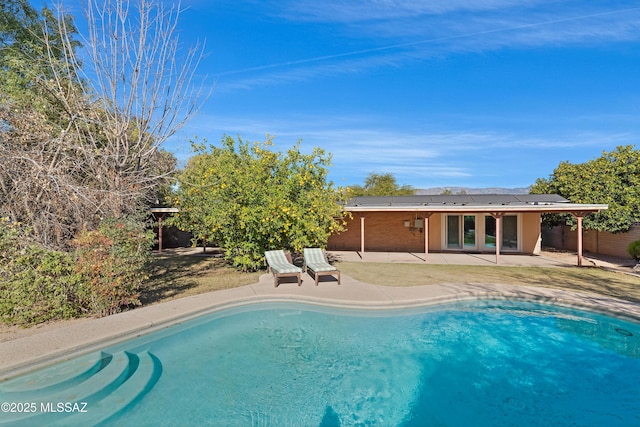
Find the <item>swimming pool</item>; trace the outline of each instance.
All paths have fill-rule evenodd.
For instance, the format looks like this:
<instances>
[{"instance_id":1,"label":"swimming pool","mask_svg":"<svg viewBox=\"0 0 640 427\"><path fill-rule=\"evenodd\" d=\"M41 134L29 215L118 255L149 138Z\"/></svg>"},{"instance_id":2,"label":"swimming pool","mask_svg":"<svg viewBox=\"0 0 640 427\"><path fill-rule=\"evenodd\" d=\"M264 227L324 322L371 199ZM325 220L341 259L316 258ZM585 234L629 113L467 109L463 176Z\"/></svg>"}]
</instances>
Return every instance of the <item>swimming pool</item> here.
<instances>
[{"instance_id":1,"label":"swimming pool","mask_svg":"<svg viewBox=\"0 0 640 427\"><path fill-rule=\"evenodd\" d=\"M349 310L296 303L260 303L219 311L73 360L0 383L0 424L35 425L204 425L298 425L321 426L352 425L545 426L549 425L640 426L640 324L594 313L526 302L479 300L400 310Z\"/></svg>"}]
</instances>

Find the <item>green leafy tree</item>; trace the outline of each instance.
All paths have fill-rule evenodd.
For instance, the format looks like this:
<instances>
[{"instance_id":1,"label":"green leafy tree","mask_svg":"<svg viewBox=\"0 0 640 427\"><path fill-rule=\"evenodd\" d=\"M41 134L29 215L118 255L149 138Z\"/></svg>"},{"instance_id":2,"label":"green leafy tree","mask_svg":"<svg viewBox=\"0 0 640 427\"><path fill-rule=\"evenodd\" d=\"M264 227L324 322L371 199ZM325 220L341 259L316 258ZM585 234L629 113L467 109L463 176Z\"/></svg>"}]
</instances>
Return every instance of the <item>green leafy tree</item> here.
<instances>
[{"instance_id":1,"label":"green leafy tree","mask_svg":"<svg viewBox=\"0 0 640 427\"><path fill-rule=\"evenodd\" d=\"M225 251L226 258L241 270L254 270L264 266L264 254L265 250L285 248L298 253L305 247L324 247L330 234L343 230L341 205L344 201L343 192L327 180L327 168L330 164L330 157L321 148L315 148L312 154L302 154L299 143L284 153L272 151L272 138L268 137L265 143L248 143L239 138L237 142L231 137L224 136L221 147L194 144L195 153L180 176L174 204L181 211L170 220L180 228L192 232L195 238L215 242Z\"/></svg>"},{"instance_id":2,"label":"green leafy tree","mask_svg":"<svg viewBox=\"0 0 640 427\"><path fill-rule=\"evenodd\" d=\"M364 186L354 185L349 187L349 195L354 197L361 196L383 196L406 195L411 195L415 194L415 190L410 186L406 185L400 186L398 185L394 176L390 173L380 174L374 173L370 173L365 180Z\"/></svg>"},{"instance_id":3,"label":"green leafy tree","mask_svg":"<svg viewBox=\"0 0 640 427\"><path fill-rule=\"evenodd\" d=\"M635 222L640 221L640 153L633 145L618 147L610 152L604 151L601 157L579 164L574 164L567 162L562 162L548 179L539 178L529 191L534 194L559 194L574 203L585 203L608 204L608 209L588 216L584 218L584 228L615 233L628 231L631 225ZM568 215L552 215L545 220L548 225L553 225L564 219L568 225L575 226L575 218Z\"/></svg>"},{"instance_id":4,"label":"green leafy tree","mask_svg":"<svg viewBox=\"0 0 640 427\"><path fill-rule=\"evenodd\" d=\"M0 83L5 94L9 94L14 101L18 101L23 105L32 106L42 112L54 115L62 109L62 105L51 105L51 93L45 82L55 77L54 67L63 67L65 55L72 52L65 52L64 39L68 39L70 48L74 51L82 44L76 39L77 31L71 15L56 17L52 10L45 7L39 12L25 0L7 0L0 3Z\"/></svg>"}]
</instances>

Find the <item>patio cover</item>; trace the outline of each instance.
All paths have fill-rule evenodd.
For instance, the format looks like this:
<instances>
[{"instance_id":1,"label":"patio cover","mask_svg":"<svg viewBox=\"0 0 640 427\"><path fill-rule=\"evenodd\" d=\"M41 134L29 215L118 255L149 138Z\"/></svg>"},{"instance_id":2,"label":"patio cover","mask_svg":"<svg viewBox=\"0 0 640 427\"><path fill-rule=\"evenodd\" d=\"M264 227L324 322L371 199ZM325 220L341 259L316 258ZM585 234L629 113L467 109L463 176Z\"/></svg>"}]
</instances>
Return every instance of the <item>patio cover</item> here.
<instances>
[{"instance_id":1,"label":"patio cover","mask_svg":"<svg viewBox=\"0 0 640 427\"><path fill-rule=\"evenodd\" d=\"M608 208L607 204L582 204L570 203L567 199L555 194L464 194L462 195L422 195L400 196L371 196L357 197L350 200L344 205L344 210L354 213L379 212L390 212L397 211L422 213L424 218L425 238L425 260L428 254L428 221L430 216L435 213L486 213L496 218L496 227L498 234L500 229L500 221L505 214L530 212L549 213L569 213L577 218L578 254L577 266L582 266L582 220L585 216ZM361 251L364 252L364 215L361 219ZM496 245L496 264L498 264L500 253L499 236L496 236L498 241Z\"/></svg>"}]
</instances>

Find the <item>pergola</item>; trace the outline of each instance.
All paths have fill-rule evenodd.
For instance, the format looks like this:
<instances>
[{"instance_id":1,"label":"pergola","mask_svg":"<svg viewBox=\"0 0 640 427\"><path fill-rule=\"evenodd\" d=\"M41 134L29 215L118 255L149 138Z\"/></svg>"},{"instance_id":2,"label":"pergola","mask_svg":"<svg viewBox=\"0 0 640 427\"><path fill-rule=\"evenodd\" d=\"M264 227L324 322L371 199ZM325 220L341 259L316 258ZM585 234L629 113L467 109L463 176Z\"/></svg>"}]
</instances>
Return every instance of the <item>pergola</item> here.
<instances>
[{"instance_id":1,"label":"pergola","mask_svg":"<svg viewBox=\"0 0 640 427\"><path fill-rule=\"evenodd\" d=\"M150 210L151 214L158 219L158 246L159 252L162 252L163 243L162 228L163 227L162 223L165 216L171 213L175 213L179 212L179 209L173 208L161 207L163 208L151 208Z\"/></svg>"},{"instance_id":2,"label":"pergola","mask_svg":"<svg viewBox=\"0 0 640 427\"><path fill-rule=\"evenodd\" d=\"M568 213L577 218L577 265L582 267L583 259L583 250L582 243L583 227L582 223L585 216L608 208L607 204L575 204L557 195L540 194L508 195L448 195L430 196L426 195L408 196L358 197L351 200L345 205L344 209L355 214L360 214L360 252L365 253L365 217L367 212L411 212L423 218L425 262L429 252L429 219L434 213L457 214L472 214L482 213L492 216L496 222L496 245L495 249L496 265L500 263L501 222L504 215L529 212L544 213Z\"/></svg>"}]
</instances>

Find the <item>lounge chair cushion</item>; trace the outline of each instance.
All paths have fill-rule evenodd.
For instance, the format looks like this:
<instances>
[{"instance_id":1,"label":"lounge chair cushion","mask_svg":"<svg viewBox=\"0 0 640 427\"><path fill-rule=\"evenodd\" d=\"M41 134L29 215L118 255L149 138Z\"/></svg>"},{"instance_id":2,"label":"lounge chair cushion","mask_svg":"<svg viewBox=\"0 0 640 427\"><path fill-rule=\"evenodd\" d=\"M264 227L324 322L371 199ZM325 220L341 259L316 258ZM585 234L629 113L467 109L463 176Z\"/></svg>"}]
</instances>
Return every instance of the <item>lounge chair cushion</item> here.
<instances>
[{"instance_id":1,"label":"lounge chair cushion","mask_svg":"<svg viewBox=\"0 0 640 427\"><path fill-rule=\"evenodd\" d=\"M270 268L277 274L296 273L300 273L302 270L298 267L290 263L289 263L283 250L274 250L265 252L266 261Z\"/></svg>"},{"instance_id":2,"label":"lounge chair cushion","mask_svg":"<svg viewBox=\"0 0 640 427\"><path fill-rule=\"evenodd\" d=\"M305 264L308 268L315 272L337 271L337 268L329 264L326 260L324 254L322 250L318 248L305 248L303 252L304 252L304 256Z\"/></svg>"},{"instance_id":3,"label":"lounge chair cushion","mask_svg":"<svg viewBox=\"0 0 640 427\"><path fill-rule=\"evenodd\" d=\"M311 263L307 263L307 267L313 271L318 272L335 271L338 269L337 268L329 264L324 263L324 264Z\"/></svg>"}]
</instances>

